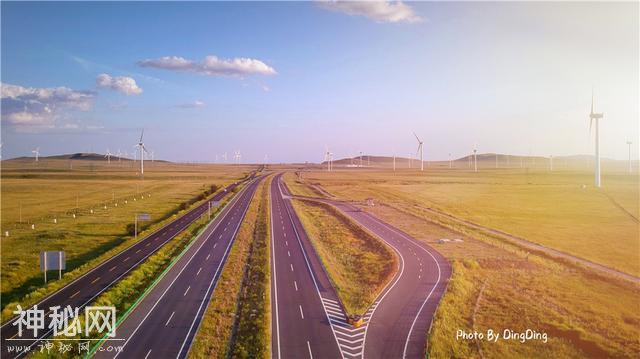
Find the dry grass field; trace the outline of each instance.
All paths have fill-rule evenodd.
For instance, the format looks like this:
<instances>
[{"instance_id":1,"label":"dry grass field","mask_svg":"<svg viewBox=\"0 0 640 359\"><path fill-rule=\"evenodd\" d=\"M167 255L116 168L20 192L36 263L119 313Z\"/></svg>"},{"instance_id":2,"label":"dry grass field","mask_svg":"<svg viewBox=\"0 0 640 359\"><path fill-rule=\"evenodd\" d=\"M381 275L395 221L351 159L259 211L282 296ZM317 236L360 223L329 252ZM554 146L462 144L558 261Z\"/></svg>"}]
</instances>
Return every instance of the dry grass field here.
<instances>
[{"instance_id":1,"label":"dry grass field","mask_svg":"<svg viewBox=\"0 0 640 359\"><path fill-rule=\"evenodd\" d=\"M590 172L507 169L485 169L477 173L464 170L430 169L424 172L404 170L395 173L389 170L361 170L353 169L330 172L322 171L304 172L303 177L306 183L318 185L338 198L359 201L369 198L412 211L417 207L434 208L466 220L495 229L635 275L640 275L640 228L638 224L640 188L637 175L630 175L624 172L604 173L602 189L597 190L592 187L592 176ZM290 174L288 178L293 179L294 175ZM309 195L309 191L300 194Z\"/></svg>"},{"instance_id":2,"label":"dry grass field","mask_svg":"<svg viewBox=\"0 0 640 359\"><path fill-rule=\"evenodd\" d=\"M626 260L613 263L628 263L631 270L638 264L638 227L628 224L633 220L606 197L588 187L582 193L581 180L589 184L590 175L577 173L530 173L507 170L474 174L461 171L433 170L427 173L354 170L327 172L316 171L304 173L302 182L292 173L286 177L290 190L301 195L313 195L319 186L339 198L360 201L373 196L378 202L376 206L362 208L437 249L452 262L454 271L446 293L438 309L429 337L427 350L432 358L464 357L513 358L546 357L636 357L640 349L640 288L628 282L610 279L525 251L514 245L472 232L459 233L438 224L417 206L434 207L487 226L494 226L527 239L555 247L557 242L566 241L574 244L560 247L577 255L581 254L601 258L597 252L604 250L592 231L602 225L612 233L599 229L610 250L625 256ZM517 331L529 329L548 333L548 342L504 340L493 342L455 339L457 330L485 332L489 329L500 332L506 329ZM637 178L627 178L621 175L605 176L603 190L624 208L637 215ZM438 243L439 238L463 238L463 243ZM536 229L536 222L541 228L553 222L563 230L555 232L545 228Z\"/></svg>"},{"instance_id":3,"label":"dry grass field","mask_svg":"<svg viewBox=\"0 0 640 359\"><path fill-rule=\"evenodd\" d=\"M144 180L139 178L133 163L112 161L110 165L103 161L75 161L42 159L37 164L32 160L2 161L1 194L2 252L1 259L3 308L13 302L19 301L23 304L43 295L63 283L57 283L57 275L50 273L50 282L47 288L43 288L43 277L39 270L39 252L45 250L65 250L67 257L67 273L62 282L67 282L88 268L77 270L88 263L99 261L105 253L119 250L132 243L132 229L135 213L150 213L152 221L139 224L143 236L189 207L205 192L232 183L251 171L251 167L177 164L156 161L146 163ZM9 231L9 237L5 237L5 231Z\"/></svg>"}]
</instances>

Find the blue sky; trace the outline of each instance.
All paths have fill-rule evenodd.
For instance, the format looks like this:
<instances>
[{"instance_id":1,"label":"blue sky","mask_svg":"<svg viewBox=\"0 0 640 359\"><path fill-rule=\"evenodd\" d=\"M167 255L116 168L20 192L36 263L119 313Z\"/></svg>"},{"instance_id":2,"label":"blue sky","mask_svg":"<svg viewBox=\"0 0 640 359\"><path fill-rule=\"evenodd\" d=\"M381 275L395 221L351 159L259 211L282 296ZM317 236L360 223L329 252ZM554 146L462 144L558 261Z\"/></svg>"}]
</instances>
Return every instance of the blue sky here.
<instances>
[{"instance_id":1,"label":"blue sky","mask_svg":"<svg viewBox=\"0 0 640 359\"><path fill-rule=\"evenodd\" d=\"M38 145L43 155L77 152L131 151L141 128L145 128L145 142L159 159L213 161L216 155L240 149L246 162L262 161L266 153L273 162L320 161L326 145L338 158L358 153L410 155L416 148L413 130L425 140L425 157L430 160L466 155L474 145L482 152L546 155L562 155L593 152L588 130L591 87L596 87L596 110L605 112L601 141L604 156L626 158L628 139L638 143L638 4L558 3L412 3L351 7L333 3L2 3L2 69L3 97L2 126L3 158L26 155ZM232 73L202 73L200 63L209 55L230 66ZM179 71L156 64L165 56L189 60L189 67ZM48 88L68 88L43 101ZM238 57L256 62L236 68ZM97 83L100 74L108 75L106 82ZM144 60L156 61L153 66L141 66Z\"/></svg>"}]
</instances>

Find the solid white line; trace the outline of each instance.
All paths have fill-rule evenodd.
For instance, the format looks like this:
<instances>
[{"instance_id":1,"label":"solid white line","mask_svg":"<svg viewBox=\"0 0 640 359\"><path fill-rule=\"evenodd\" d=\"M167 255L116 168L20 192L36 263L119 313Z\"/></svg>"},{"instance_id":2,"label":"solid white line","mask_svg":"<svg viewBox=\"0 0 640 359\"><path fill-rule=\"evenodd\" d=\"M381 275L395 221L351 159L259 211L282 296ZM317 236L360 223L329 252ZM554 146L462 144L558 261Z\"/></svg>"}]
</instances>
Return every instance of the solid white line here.
<instances>
[{"instance_id":1,"label":"solid white line","mask_svg":"<svg viewBox=\"0 0 640 359\"><path fill-rule=\"evenodd\" d=\"M183 296L186 296L189 290L190 290L190 286L188 286L188 287L184 293Z\"/></svg>"},{"instance_id":2,"label":"solid white line","mask_svg":"<svg viewBox=\"0 0 640 359\"><path fill-rule=\"evenodd\" d=\"M277 358L280 359L281 358L280 349L280 343L279 320L279 312L278 308L277 287L276 264L275 259L275 242L273 220L273 203L277 203L274 198L269 198L271 199L270 213L271 231L271 241L272 249L271 249L273 268L273 284L274 288L275 310L276 328L277 352ZM271 197L272 188L270 184L269 192L269 196ZM275 181L275 178L271 179Z\"/></svg>"},{"instance_id":3,"label":"solid white line","mask_svg":"<svg viewBox=\"0 0 640 359\"><path fill-rule=\"evenodd\" d=\"M175 312L174 310L168 319L165 324L165 326L167 326L174 315L175 313Z\"/></svg>"},{"instance_id":4,"label":"solid white line","mask_svg":"<svg viewBox=\"0 0 640 359\"><path fill-rule=\"evenodd\" d=\"M310 359L313 359L313 357L309 341L307 341L307 344L309 352Z\"/></svg>"},{"instance_id":5,"label":"solid white line","mask_svg":"<svg viewBox=\"0 0 640 359\"><path fill-rule=\"evenodd\" d=\"M300 313L302 319L304 319L304 317L303 310L301 305L299 305Z\"/></svg>"}]
</instances>

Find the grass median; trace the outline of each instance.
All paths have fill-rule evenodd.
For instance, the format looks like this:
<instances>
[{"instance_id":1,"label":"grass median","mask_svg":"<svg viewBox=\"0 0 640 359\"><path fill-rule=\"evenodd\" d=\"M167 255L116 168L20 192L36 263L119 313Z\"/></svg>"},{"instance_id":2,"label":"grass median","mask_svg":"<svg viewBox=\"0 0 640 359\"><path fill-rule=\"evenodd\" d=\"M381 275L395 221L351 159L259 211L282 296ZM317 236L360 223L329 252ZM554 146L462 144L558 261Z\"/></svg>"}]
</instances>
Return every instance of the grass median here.
<instances>
[{"instance_id":1,"label":"grass median","mask_svg":"<svg viewBox=\"0 0 640 359\"><path fill-rule=\"evenodd\" d=\"M343 304L348 315L354 314L362 315L393 276L398 267L396 256L387 246L346 217L333 207L323 203L301 200L294 200L293 205L335 289Z\"/></svg>"},{"instance_id":2,"label":"grass median","mask_svg":"<svg viewBox=\"0 0 640 359\"><path fill-rule=\"evenodd\" d=\"M214 291L189 355L190 358L248 358L269 357L270 346L269 249L269 201L268 192L269 180L265 180L259 187L241 225L218 283Z\"/></svg>"}]
</instances>

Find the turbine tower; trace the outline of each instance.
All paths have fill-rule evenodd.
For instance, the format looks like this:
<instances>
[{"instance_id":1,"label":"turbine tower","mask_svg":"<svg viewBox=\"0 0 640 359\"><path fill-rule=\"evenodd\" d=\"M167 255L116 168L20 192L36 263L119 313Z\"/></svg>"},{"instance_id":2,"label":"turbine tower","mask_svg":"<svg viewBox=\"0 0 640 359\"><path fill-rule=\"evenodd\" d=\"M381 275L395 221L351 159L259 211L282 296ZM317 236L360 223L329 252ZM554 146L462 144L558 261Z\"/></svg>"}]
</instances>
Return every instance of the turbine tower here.
<instances>
[{"instance_id":1,"label":"turbine tower","mask_svg":"<svg viewBox=\"0 0 640 359\"><path fill-rule=\"evenodd\" d=\"M108 162L109 165L110 163L110 159L112 155L112 154L108 148L104 157L107 158Z\"/></svg>"},{"instance_id":2,"label":"turbine tower","mask_svg":"<svg viewBox=\"0 0 640 359\"><path fill-rule=\"evenodd\" d=\"M420 157L421 167L421 171L425 170L424 169L423 154L423 142L414 132L414 136L415 136L418 142L418 146L416 154L417 156L419 153Z\"/></svg>"},{"instance_id":3,"label":"turbine tower","mask_svg":"<svg viewBox=\"0 0 640 359\"><path fill-rule=\"evenodd\" d=\"M475 172L477 172L478 169L477 164L477 157L476 152L477 154L477 149L474 149L473 152L474 171Z\"/></svg>"},{"instance_id":4,"label":"turbine tower","mask_svg":"<svg viewBox=\"0 0 640 359\"><path fill-rule=\"evenodd\" d=\"M36 154L35 155L35 162L38 162L39 160L40 151L39 153L39 147L36 147L36 149L32 150L32 153Z\"/></svg>"},{"instance_id":5,"label":"turbine tower","mask_svg":"<svg viewBox=\"0 0 640 359\"><path fill-rule=\"evenodd\" d=\"M593 90L592 92L591 111L589 116L590 120L590 125L589 129L590 133L594 121L595 119L595 187L600 189L601 185L601 169L600 164L599 141L599 120L603 118L603 113L594 113L594 101Z\"/></svg>"},{"instance_id":6,"label":"turbine tower","mask_svg":"<svg viewBox=\"0 0 640 359\"><path fill-rule=\"evenodd\" d=\"M138 147L138 148L140 152L140 171L142 177L144 174L144 152L148 152L144 145L143 140L144 129L141 131L141 135L138 144L134 145L134 147Z\"/></svg>"},{"instance_id":7,"label":"turbine tower","mask_svg":"<svg viewBox=\"0 0 640 359\"><path fill-rule=\"evenodd\" d=\"M631 173L632 173L632 168L631 153L631 149L632 141L627 141L626 143L628 146L628 172Z\"/></svg>"}]
</instances>

